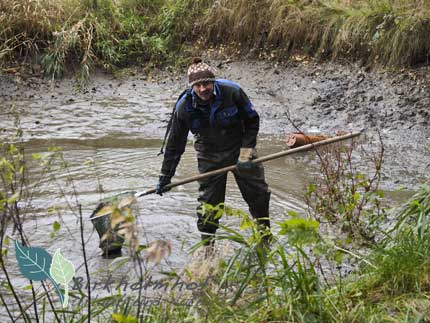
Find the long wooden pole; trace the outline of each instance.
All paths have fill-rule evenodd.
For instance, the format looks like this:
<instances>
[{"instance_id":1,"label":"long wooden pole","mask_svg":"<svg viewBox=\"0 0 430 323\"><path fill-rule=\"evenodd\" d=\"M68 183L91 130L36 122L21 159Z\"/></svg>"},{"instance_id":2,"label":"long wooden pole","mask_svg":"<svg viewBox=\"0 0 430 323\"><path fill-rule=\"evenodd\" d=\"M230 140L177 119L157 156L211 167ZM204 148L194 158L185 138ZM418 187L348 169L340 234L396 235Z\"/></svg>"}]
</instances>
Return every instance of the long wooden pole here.
<instances>
[{"instance_id":1,"label":"long wooden pole","mask_svg":"<svg viewBox=\"0 0 430 323\"><path fill-rule=\"evenodd\" d=\"M354 132L349 134L341 136L338 136L317 142L308 144L303 146L283 151L265 156L252 160L253 164L261 163L297 153L309 151L319 147L331 144L337 142L353 138L359 136L362 132ZM165 186L167 189L192 182L207 178L212 176L234 170L236 167L236 165L231 165L220 169L197 175L183 179ZM157 192L155 188L152 189L136 193L134 197L139 197L150 194Z\"/></svg>"}]
</instances>

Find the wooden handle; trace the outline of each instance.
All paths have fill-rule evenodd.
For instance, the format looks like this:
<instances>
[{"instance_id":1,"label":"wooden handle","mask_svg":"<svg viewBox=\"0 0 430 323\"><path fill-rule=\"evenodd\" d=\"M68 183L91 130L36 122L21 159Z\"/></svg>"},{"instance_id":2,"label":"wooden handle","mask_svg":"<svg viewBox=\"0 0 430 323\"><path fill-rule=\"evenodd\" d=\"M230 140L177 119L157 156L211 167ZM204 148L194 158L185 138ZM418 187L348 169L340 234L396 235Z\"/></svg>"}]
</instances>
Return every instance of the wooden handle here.
<instances>
[{"instance_id":1,"label":"wooden handle","mask_svg":"<svg viewBox=\"0 0 430 323\"><path fill-rule=\"evenodd\" d=\"M296 153L308 151L319 147L352 138L360 135L362 132L356 132L341 136L338 136L324 140L287 150L272 154L252 160L252 163L255 164L264 162L272 160ZM236 168L236 164L234 165L228 166L220 169L197 175L183 179L165 186L167 189L171 188L188 183L196 181L210 177L216 175L228 172L233 170ZM146 191L136 193L134 197L139 197L150 194L155 193L157 189L151 189Z\"/></svg>"}]
</instances>

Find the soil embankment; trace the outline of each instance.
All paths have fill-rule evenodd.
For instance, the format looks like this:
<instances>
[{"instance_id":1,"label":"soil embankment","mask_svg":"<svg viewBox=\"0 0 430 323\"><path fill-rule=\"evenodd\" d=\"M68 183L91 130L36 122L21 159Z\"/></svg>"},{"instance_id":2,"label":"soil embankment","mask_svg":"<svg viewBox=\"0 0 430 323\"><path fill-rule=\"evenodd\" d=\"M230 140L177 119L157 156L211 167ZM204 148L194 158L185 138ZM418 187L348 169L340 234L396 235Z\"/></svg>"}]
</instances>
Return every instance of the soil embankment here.
<instances>
[{"instance_id":1,"label":"soil embankment","mask_svg":"<svg viewBox=\"0 0 430 323\"><path fill-rule=\"evenodd\" d=\"M331 64L300 64L296 66L282 67L270 64L241 62L234 63L222 70L222 74L236 80L246 88L261 112L263 123L262 132L281 134L296 130L287 117L288 112L295 125L305 132L314 131L330 135L338 131L356 131L364 129L368 135L369 146L376 146L378 142L377 130L381 133L385 148L385 166L383 170L386 187L394 188L402 185L412 188L418 184L429 180L430 146L430 109L430 100L429 83L424 81L426 73L421 71L421 80L417 79L417 75L411 72L407 73L369 72L355 66L342 66Z\"/></svg>"}]
</instances>

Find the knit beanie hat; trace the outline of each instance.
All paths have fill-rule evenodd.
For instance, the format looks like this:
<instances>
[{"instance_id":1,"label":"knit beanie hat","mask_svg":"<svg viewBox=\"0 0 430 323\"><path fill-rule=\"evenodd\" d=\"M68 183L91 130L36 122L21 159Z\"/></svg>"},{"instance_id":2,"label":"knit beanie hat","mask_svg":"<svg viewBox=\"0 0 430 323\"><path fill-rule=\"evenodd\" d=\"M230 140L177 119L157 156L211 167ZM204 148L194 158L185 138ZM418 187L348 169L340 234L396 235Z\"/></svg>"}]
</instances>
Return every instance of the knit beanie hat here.
<instances>
[{"instance_id":1,"label":"knit beanie hat","mask_svg":"<svg viewBox=\"0 0 430 323\"><path fill-rule=\"evenodd\" d=\"M189 67L188 70L188 84L191 88L194 84L201 82L204 82L215 81L215 74L214 76L215 69L205 63L203 63L201 58L193 58L192 63Z\"/></svg>"}]
</instances>

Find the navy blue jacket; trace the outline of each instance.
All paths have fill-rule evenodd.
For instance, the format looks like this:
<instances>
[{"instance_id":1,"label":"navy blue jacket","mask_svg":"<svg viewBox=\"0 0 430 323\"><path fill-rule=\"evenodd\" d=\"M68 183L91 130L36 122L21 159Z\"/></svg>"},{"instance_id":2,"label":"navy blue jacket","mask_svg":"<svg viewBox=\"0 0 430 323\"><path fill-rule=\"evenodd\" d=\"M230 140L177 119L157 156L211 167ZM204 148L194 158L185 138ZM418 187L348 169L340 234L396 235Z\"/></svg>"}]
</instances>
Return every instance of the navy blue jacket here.
<instances>
[{"instance_id":1,"label":"navy blue jacket","mask_svg":"<svg viewBox=\"0 0 430 323\"><path fill-rule=\"evenodd\" d=\"M197 96L192 89L188 89L177 101L170 134L167 143L161 173L168 176L174 176L176 168L185 149L189 130L193 133L195 138L194 145L199 157L203 157L207 153L220 153L225 152L238 153L241 147L248 148L254 148L256 144L256 139L259 129L259 117L248 97L238 84L225 79L217 79L214 84L214 98L208 106L200 104Z\"/></svg>"}]
</instances>

